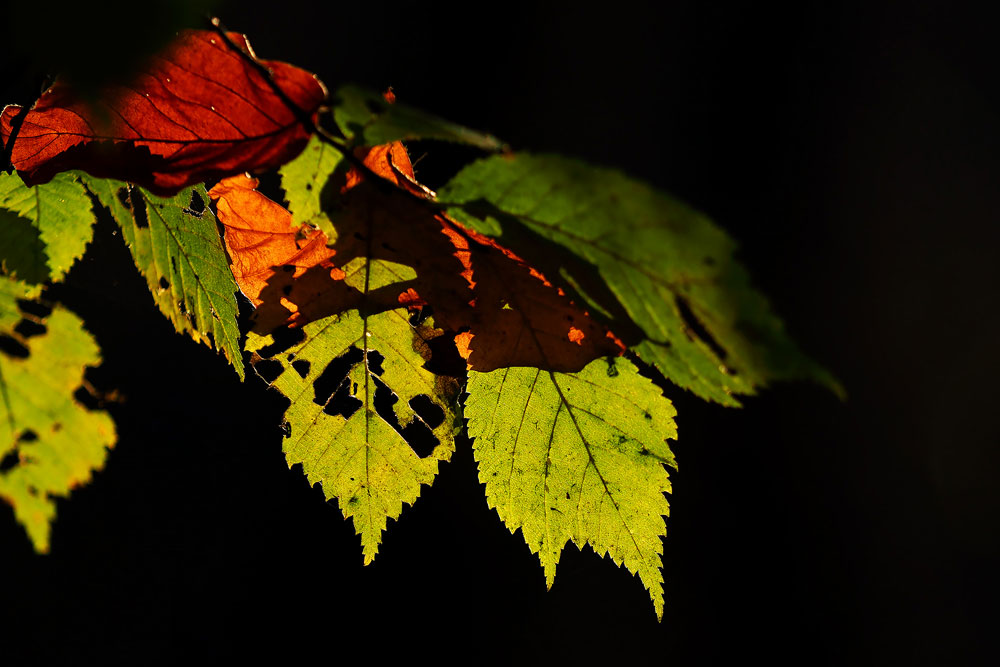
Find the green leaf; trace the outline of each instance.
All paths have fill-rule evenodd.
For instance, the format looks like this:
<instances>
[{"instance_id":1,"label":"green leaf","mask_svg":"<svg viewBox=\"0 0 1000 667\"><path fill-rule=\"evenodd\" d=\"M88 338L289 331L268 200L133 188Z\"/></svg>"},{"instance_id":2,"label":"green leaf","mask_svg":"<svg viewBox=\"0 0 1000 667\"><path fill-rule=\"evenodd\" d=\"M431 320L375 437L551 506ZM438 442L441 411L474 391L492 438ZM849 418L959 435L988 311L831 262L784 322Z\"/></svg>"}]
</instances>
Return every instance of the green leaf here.
<instances>
[{"instance_id":1,"label":"green leaf","mask_svg":"<svg viewBox=\"0 0 1000 667\"><path fill-rule=\"evenodd\" d=\"M146 280L155 301L163 314L169 318L178 332L190 335L194 340L222 350L242 380L244 372L237 319L238 309L234 292L238 290L219 236L216 219L209 208L207 194L201 185L186 189L171 197L158 197L142 189L111 180L85 177L86 184L117 221L138 268Z\"/></svg>"},{"instance_id":2,"label":"green leaf","mask_svg":"<svg viewBox=\"0 0 1000 667\"><path fill-rule=\"evenodd\" d=\"M282 166L279 171L281 178L281 185L285 192L285 199L296 224L307 223L320 228L327 234L330 242L336 240L336 232L323 208L321 201L322 191L328 180L342 161L344 155L314 134L307 146L298 157Z\"/></svg>"},{"instance_id":3,"label":"green leaf","mask_svg":"<svg viewBox=\"0 0 1000 667\"><path fill-rule=\"evenodd\" d=\"M381 94L349 85L339 88L333 97L334 102L333 115L338 126L353 145L374 146L398 141L430 139L470 145L489 151L500 150L503 145L497 138L453 123L400 103L388 103Z\"/></svg>"},{"instance_id":4,"label":"green leaf","mask_svg":"<svg viewBox=\"0 0 1000 667\"><path fill-rule=\"evenodd\" d=\"M561 276L576 296L600 313L613 315L609 324L647 361L652 363L672 382L704 398L728 405L739 405L733 394L748 394L775 379L813 378L837 390L836 380L799 350L762 295L751 287L747 273L734 259L735 243L709 219L657 190L615 171L556 156L517 155L488 157L464 168L439 194L451 215L483 233L498 236L550 276ZM548 248L551 244L570 250L572 257ZM599 274L604 283L595 285L594 274Z\"/></svg>"},{"instance_id":5,"label":"green leaf","mask_svg":"<svg viewBox=\"0 0 1000 667\"><path fill-rule=\"evenodd\" d=\"M457 381L437 376L423 367L430 354L428 341L442 333L425 326L413 329L406 308L371 314L356 309L303 326L304 340L277 353L275 336L248 335L247 349L254 353L255 364L269 357L280 365L280 373L271 385L292 401L285 415L287 433L283 447L289 467L300 462L311 484L321 483L327 499L337 498L345 518L351 518L362 542L366 565L374 559L388 518L398 519L403 503L414 504L423 484L432 484L439 462L448 460L454 450L454 432L461 426L457 411ZM363 293L414 277L411 268L390 262L356 259L344 267L347 283ZM420 457L402 434L413 429L428 431L438 442L429 455ZM439 423L432 426L414 410L415 400L422 396L444 414ZM391 414L377 406L387 400L392 402Z\"/></svg>"},{"instance_id":6,"label":"green leaf","mask_svg":"<svg viewBox=\"0 0 1000 667\"><path fill-rule=\"evenodd\" d=\"M49 183L32 187L25 186L18 175L0 173L0 259L6 272L30 283L61 280L76 260L82 256L91 237L95 219L90 198L72 172L57 174Z\"/></svg>"},{"instance_id":7,"label":"green leaf","mask_svg":"<svg viewBox=\"0 0 1000 667\"><path fill-rule=\"evenodd\" d=\"M37 551L47 553L52 522L56 513L55 498L68 496L73 489L89 481L92 472L102 467L116 436L113 422L106 412L89 410L75 400L74 393L83 383L83 367L99 365L100 357L96 341L84 330L82 320L57 305L43 322L45 334L25 339L5 330L29 350L26 358L0 353L0 457L17 461L0 475L0 497L13 506L16 519L24 527ZM6 330L12 294L29 295L31 291L0 278L0 322Z\"/></svg>"},{"instance_id":8,"label":"green leaf","mask_svg":"<svg viewBox=\"0 0 1000 667\"><path fill-rule=\"evenodd\" d=\"M487 373L469 372L465 413L487 499L513 534L519 527L531 551L539 555L548 586L552 586L561 550L570 539L581 549L588 543L599 555L609 554L615 563L638 575L650 593L658 618L663 614L661 560L668 504L664 494L672 488L664 464L676 465L665 438L676 438L673 406L650 380L640 375L631 361L620 359L593 361L578 373L557 373L534 368L505 368Z\"/></svg>"}]
</instances>

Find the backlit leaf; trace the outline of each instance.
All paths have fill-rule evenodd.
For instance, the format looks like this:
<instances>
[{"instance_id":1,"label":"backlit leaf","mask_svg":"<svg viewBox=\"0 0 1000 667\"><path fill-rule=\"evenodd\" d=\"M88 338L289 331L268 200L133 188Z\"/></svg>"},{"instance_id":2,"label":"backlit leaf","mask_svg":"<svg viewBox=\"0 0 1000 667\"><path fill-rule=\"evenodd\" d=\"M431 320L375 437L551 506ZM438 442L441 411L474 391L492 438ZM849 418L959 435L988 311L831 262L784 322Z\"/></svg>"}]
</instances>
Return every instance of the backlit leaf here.
<instances>
[{"instance_id":1,"label":"backlit leaf","mask_svg":"<svg viewBox=\"0 0 1000 667\"><path fill-rule=\"evenodd\" d=\"M594 167L562 157L521 155L486 158L466 167L439 194L451 206L449 213L481 232L495 236L524 252L526 260L549 275L559 275L584 303L607 316L614 331L673 382L707 399L736 406L735 394L747 394L775 379L814 378L836 389L836 382L797 348L761 294L752 289L745 271L734 259L735 244L707 218L659 192L616 171Z\"/></svg>"},{"instance_id":2,"label":"backlit leaf","mask_svg":"<svg viewBox=\"0 0 1000 667\"><path fill-rule=\"evenodd\" d=\"M233 48L214 31L183 31L168 48L153 58L128 85L107 85L93 101L81 98L68 84L57 80L26 113L17 105L7 106L0 115L0 137L11 152L11 161L28 185L44 183L63 170L80 169L92 175L133 182L161 195L173 194L193 184L239 172L272 169L299 154L309 138L309 129L249 60L256 58L244 36L228 33ZM325 88L312 74L282 62L258 61L270 71L270 79L305 116L313 116L325 98Z\"/></svg>"},{"instance_id":3,"label":"backlit leaf","mask_svg":"<svg viewBox=\"0 0 1000 667\"><path fill-rule=\"evenodd\" d=\"M247 349L255 354L255 366L267 358L278 364L280 373L272 385L292 401L285 415L287 434L283 446L289 466L301 463L310 483L320 483L328 499L336 498L345 517L353 519L355 530L361 537L366 565L374 559L388 518L398 519L403 503L414 504L423 484L431 484L442 460L448 460L454 449L454 432L461 426L457 416L458 383L451 378L437 376L423 367L430 355L428 341L441 333L426 326L413 329L406 308L400 308L371 315L356 309L308 324L301 331L302 341L287 347L271 336L248 335ZM357 261L350 269L346 281L361 293L404 278L413 272L406 267L381 261ZM437 441L432 450L418 454L403 434ZM433 417L419 414L413 409L420 397L434 406ZM378 408L378 402L393 403L389 414Z\"/></svg>"},{"instance_id":4,"label":"backlit leaf","mask_svg":"<svg viewBox=\"0 0 1000 667\"><path fill-rule=\"evenodd\" d=\"M0 259L6 272L30 283L61 280L76 260L82 256L93 233L94 217L90 200L84 188L72 173L59 174L49 183L32 187L25 186L17 174L0 174Z\"/></svg>"},{"instance_id":5,"label":"backlit leaf","mask_svg":"<svg viewBox=\"0 0 1000 667\"><path fill-rule=\"evenodd\" d=\"M208 198L203 186L192 187L172 197L159 197L139 188L115 181L86 177L87 186L110 211L120 227L137 267L146 279L150 291L161 312L170 319L177 331L223 352L242 380L244 373L237 316L238 310L235 295L237 289L216 226L216 218L208 207Z\"/></svg>"},{"instance_id":6,"label":"backlit leaf","mask_svg":"<svg viewBox=\"0 0 1000 667\"><path fill-rule=\"evenodd\" d=\"M673 406L649 380L641 376L627 359L595 360L578 373L558 373L535 368L506 368L487 373L470 371L465 406L469 435L473 437L480 481L486 484L487 499L513 534L519 527L531 551L539 555L549 587L553 582L559 557L566 542L573 541L581 550L586 544L638 576L649 591L658 617L663 614L661 559L668 503L663 494L672 488L663 464L676 465L665 438L676 438Z\"/></svg>"},{"instance_id":7,"label":"backlit leaf","mask_svg":"<svg viewBox=\"0 0 1000 667\"><path fill-rule=\"evenodd\" d=\"M16 519L24 527L37 551L48 552L51 525L56 513L55 498L68 496L73 489L89 481L93 471L103 467L108 448L115 444L115 427L106 412L88 410L73 397L83 383L83 369L100 363L99 351L94 340L84 329L81 319L58 305L45 320L34 319L45 326L45 333L25 339L9 328L12 293L29 294L21 287L11 287L7 278L0 278L0 332L12 337L28 350L28 356L21 357L0 351L0 456L5 464L0 472L0 497L13 506Z\"/></svg>"}]
</instances>

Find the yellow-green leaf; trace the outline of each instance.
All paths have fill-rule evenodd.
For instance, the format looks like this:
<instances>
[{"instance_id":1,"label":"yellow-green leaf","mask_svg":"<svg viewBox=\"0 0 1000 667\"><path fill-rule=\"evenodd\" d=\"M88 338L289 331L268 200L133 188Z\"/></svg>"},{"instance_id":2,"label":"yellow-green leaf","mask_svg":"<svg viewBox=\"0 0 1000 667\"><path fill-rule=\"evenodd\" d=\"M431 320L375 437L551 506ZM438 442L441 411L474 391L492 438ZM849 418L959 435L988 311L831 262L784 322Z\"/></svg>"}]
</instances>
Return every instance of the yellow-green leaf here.
<instances>
[{"instance_id":1,"label":"yellow-green leaf","mask_svg":"<svg viewBox=\"0 0 1000 667\"><path fill-rule=\"evenodd\" d=\"M32 187L25 186L18 175L0 173L0 260L6 273L33 284L48 280L57 281L62 279L76 260L82 256L93 233L94 216L91 201L84 188L73 173L59 173L48 183Z\"/></svg>"},{"instance_id":2,"label":"yellow-green leaf","mask_svg":"<svg viewBox=\"0 0 1000 667\"><path fill-rule=\"evenodd\" d=\"M301 463L310 483L320 483L328 500L336 497L345 518L351 518L362 542L365 564L372 562L389 518L398 519L404 503L414 504L423 484L432 484L440 461L449 459L454 449L454 434L460 424L457 412L457 384L453 379L437 376L423 367L430 354L427 341L441 333L426 326L413 328L405 308L370 314L355 309L305 325L301 330L301 340L287 348L271 336L248 335L247 346L257 365L267 358L280 365L272 385L292 401L285 414L286 434L283 447L289 466ZM363 292L413 277L413 270L395 263L357 259L345 267L347 283ZM407 427L425 429L438 443L425 457L417 454L402 433ZM429 423L414 409L420 399L436 406L435 417ZM391 415L377 408L379 402L392 403Z\"/></svg>"},{"instance_id":3,"label":"yellow-green leaf","mask_svg":"<svg viewBox=\"0 0 1000 667\"><path fill-rule=\"evenodd\" d=\"M42 322L46 329L45 333L25 339L5 327L10 318L5 314L0 319L3 333L15 337L28 351L27 358L0 352L0 455L8 465L0 474L0 497L13 506L16 519L23 526L37 551L48 552L51 525L56 513L56 498L68 496L73 489L89 481L93 472L103 466L108 450L115 442L115 426L107 412L88 410L73 397L83 383L83 368L101 363L97 342L85 331L81 319L57 305ZM0 313L9 313L12 295L21 288L10 289L0 277Z\"/></svg>"},{"instance_id":4,"label":"yellow-green leaf","mask_svg":"<svg viewBox=\"0 0 1000 667\"><path fill-rule=\"evenodd\" d=\"M587 545L638 575L648 590L658 617L663 615L661 560L668 503L664 494L672 488L664 464L677 467L665 439L676 438L673 406L652 382L641 375L630 361L620 358L594 361L577 373L551 372L535 368L506 368L487 373L469 372L465 413L488 500L512 533L520 528L531 551L539 555L548 586L552 585L561 551L569 540L581 548Z\"/></svg>"}]
</instances>

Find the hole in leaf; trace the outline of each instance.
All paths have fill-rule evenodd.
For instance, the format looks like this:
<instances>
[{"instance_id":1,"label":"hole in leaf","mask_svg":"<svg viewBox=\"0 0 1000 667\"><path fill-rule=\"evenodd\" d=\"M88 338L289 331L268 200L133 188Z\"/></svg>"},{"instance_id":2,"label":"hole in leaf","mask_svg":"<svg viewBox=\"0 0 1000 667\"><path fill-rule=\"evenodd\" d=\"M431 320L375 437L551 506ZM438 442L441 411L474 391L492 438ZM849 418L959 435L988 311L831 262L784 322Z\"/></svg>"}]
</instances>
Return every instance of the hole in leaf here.
<instances>
[{"instance_id":1,"label":"hole in leaf","mask_svg":"<svg viewBox=\"0 0 1000 667\"><path fill-rule=\"evenodd\" d=\"M18 439L19 442L33 442L38 440L38 436L36 432L29 428L24 430L19 436Z\"/></svg>"},{"instance_id":2,"label":"hole in leaf","mask_svg":"<svg viewBox=\"0 0 1000 667\"><path fill-rule=\"evenodd\" d=\"M374 398L374 402L377 414L391 426L407 443L420 458L424 458L430 455L439 442L427 425L417 418L411 419L405 427L401 426L393 408L400 398L379 379L371 376L376 388Z\"/></svg>"},{"instance_id":3,"label":"hole in leaf","mask_svg":"<svg viewBox=\"0 0 1000 667\"><path fill-rule=\"evenodd\" d=\"M170 285L170 283L164 278L166 277L161 276L158 282L160 288L164 290L169 289Z\"/></svg>"},{"instance_id":4,"label":"hole in leaf","mask_svg":"<svg viewBox=\"0 0 1000 667\"><path fill-rule=\"evenodd\" d=\"M324 406L324 412L333 416L339 415L348 419L363 403L353 396L350 390L352 385L348 382L348 374L353 366L362 361L364 354L359 348L352 346L349 350L339 357L331 361L313 383L315 404Z\"/></svg>"},{"instance_id":5,"label":"hole in leaf","mask_svg":"<svg viewBox=\"0 0 1000 667\"><path fill-rule=\"evenodd\" d=\"M292 329L285 327L275 331L272 335L273 343L262 348L258 351L258 355L264 359L268 359L286 351L290 348L305 340L305 332L301 329Z\"/></svg>"},{"instance_id":6,"label":"hole in leaf","mask_svg":"<svg viewBox=\"0 0 1000 667\"><path fill-rule=\"evenodd\" d=\"M25 313L40 318L44 318L51 314L52 310L52 306L40 302L21 299L18 299L16 302L19 309Z\"/></svg>"},{"instance_id":7,"label":"hole in leaf","mask_svg":"<svg viewBox=\"0 0 1000 667\"><path fill-rule=\"evenodd\" d=\"M273 383L281 374L285 368L279 361L272 359L262 359L253 365L255 372L269 384Z\"/></svg>"},{"instance_id":8,"label":"hole in leaf","mask_svg":"<svg viewBox=\"0 0 1000 667\"><path fill-rule=\"evenodd\" d=\"M433 310L431 306L427 305L419 308L416 310L411 312L408 320L411 326L417 327L433 314Z\"/></svg>"},{"instance_id":9,"label":"hole in leaf","mask_svg":"<svg viewBox=\"0 0 1000 667\"><path fill-rule=\"evenodd\" d=\"M183 212L195 216L193 217L201 218L205 208L205 204L203 200L196 190L191 190L191 199L189 205Z\"/></svg>"},{"instance_id":10,"label":"hole in leaf","mask_svg":"<svg viewBox=\"0 0 1000 667\"><path fill-rule=\"evenodd\" d=\"M132 188L129 192L132 213L135 226L140 229L149 227L146 207L141 199L141 195L138 188Z\"/></svg>"},{"instance_id":11,"label":"hole in leaf","mask_svg":"<svg viewBox=\"0 0 1000 667\"><path fill-rule=\"evenodd\" d=\"M363 402L355 396L349 391L349 383L344 380L324 407L324 413L333 416L341 416L345 419L349 419L354 413L362 407Z\"/></svg>"},{"instance_id":12,"label":"hole in leaf","mask_svg":"<svg viewBox=\"0 0 1000 667\"><path fill-rule=\"evenodd\" d=\"M707 345L717 356L721 360L725 360L728 354L701 323L691 309L686 299L678 295L674 297L680 314L686 326L689 333L689 337L695 337Z\"/></svg>"},{"instance_id":13,"label":"hole in leaf","mask_svg":"<svg viewBox=\"0 0 1000 667\"><path fill-rule=\"evenodd\" d=\"M29 349L12 337L4 335L0 335L0 352L15 358L27 358L30 354Z\"/></svg>"},{"instance_id":14,"label":"hole in leaf","mask_svg":"<svg viewBox=\"0 0 1000 667\"><path fill-rule=\"evenodd\" d=\"M309 372L311 364L309 361L303 360L298 360L291 363L292 368L299 374L302 379L306 378Z\"/></svg>"},{"instance_id":15,"label":"hole in leaf","mask_svg":"<svg viewBox=\"0 0 1000 667\"><path fill-rule=\"evenodd\" d=\"M115 191L115 195L119 202L123 207L127 209L131 209L132 207L129 195L129 191L124 187L120 187Z\"/></svg>"},{"instance_id":16,"label":"hole in leaf","mask_svg":"<svg viewBox=\"0 0 1000 667\"><path fill-rule=\"evenodd\" d=\"M0 458L0 473L5 473L17 466L20 462L20 456L16 447L5 454L1 460Z\"/></svg>"},{"instance_id":17,"label":"hole in leaf","mask_svg":"<svg viewBox=\"0 0 1000 667\"><path fill-rule=\"evenodd\" d=\"M409 405L414 411L431 429L435 429L443 423L445 416L444 410L438 405L433 402L429 396L421 394L415 397L409 401Z\"/></svg>"},{"instance_id":18,"label":"hole in leaf","mask_svg":"<svg viewBox=\"0 0 1000 667\"><path fill-rule=\"evenodd\" d=\"M85 387L81 386L75 390L73 395L76 401L85 407L90 410L97 410L102 407L100 398L89 391Z\"/></svg>"},{"instance_id":19,"label":"hole in leaf","mask_svg":"<svg viewBox=\"0 0 1000 667\"><path fill-rule=\"evenodd\" d=\"M45 325L41 323L26 319L22 319L14 328L15 332L24 338L28 338L40 335L45 333L47 329Z\"/></svg>"},{"instance_id":20,"label":"hole in leaf","mask_svg":"<svg viewBox=\"0 0 1000 667\"><path fill-rule=\"evenodd\" d=\"M368 367L371 372L377 376L381 376L384 373L382 365L385 359L382 354L374 350L370 350L368 353Z\"/></svg>"}]
</instances>

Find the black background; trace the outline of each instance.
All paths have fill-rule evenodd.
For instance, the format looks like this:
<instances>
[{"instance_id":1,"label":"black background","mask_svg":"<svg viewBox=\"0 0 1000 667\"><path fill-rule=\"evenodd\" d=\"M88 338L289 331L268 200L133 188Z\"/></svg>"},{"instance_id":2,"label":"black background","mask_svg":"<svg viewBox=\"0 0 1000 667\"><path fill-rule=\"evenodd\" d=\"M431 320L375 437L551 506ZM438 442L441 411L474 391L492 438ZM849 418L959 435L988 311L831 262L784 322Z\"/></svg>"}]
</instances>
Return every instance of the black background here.
<instances>
[{"instance_id":1,"label":"black background","mask_svg":"<svg viewBox=\"0 0 1000 667\"><path fill-rule=\"evenodd\" d=\"M331 88L348 81L394 89L400 100L498 135L517 149L554 151L622 168L706 211L741 243L743 259L803 347L837 374L851 395L845 404L813 385L779 385L735 410L708 405L673 387L680 435L664 558L666 613L659 625L640 582L605 559L568 547L549 593L536 557L487 509L468 441L388 532L374 565L364 567L353 527L280 453L282 400L256 380L242 385L220 357L174 333L156 310L110 220L100 219L93 244L65 284L49 292L82 316L105 353L94 382L125 397L110 407L120 436L104 470L60 505L49 556L35 556L8 508L0 507L0 661L14 665L90 656L105 662L263 655L268 649L329 662L375 659L604 663L727 664L756 657L772 664L972 664L987 649L996 627L998 427L995 416L998 322L996 306L1000 141L995 18L947 2L797 3L794 8L694 2L614 3L590 11L571 3L540 6L282 2L232 3L216 8L229 28L248 33L260 57L286 60L318 73ZM0 68L4 102L31 102L47 67L116 56L116 37L170 31L154 5L66 9L20 3L4 11L10 52ZM437 186L472 152L420 144L418 176Z\"/></svg>"}]
</instances>

